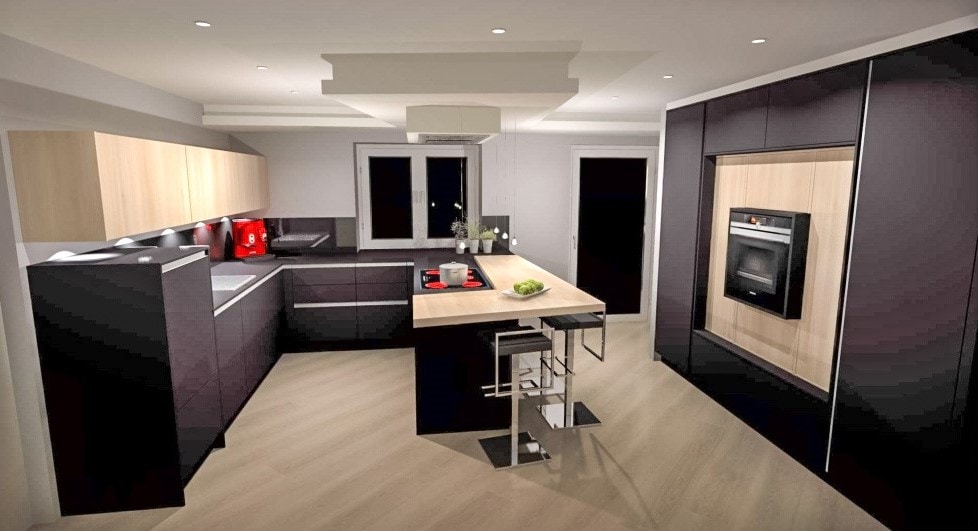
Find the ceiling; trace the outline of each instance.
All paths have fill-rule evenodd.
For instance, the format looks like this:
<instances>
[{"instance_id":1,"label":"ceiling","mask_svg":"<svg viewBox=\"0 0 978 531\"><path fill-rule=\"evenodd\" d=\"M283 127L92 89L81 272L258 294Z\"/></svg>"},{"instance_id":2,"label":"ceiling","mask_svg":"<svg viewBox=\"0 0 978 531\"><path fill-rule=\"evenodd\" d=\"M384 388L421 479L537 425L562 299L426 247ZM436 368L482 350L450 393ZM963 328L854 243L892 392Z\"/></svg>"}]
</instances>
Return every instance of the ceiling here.
<instances>
[{"instance_id":1,"label":"ceiling","mask_svg":"<svg viewBox=\"0 0 978 531\"><path fill-rule=\"evenodd\" d=\"M409 105L459 104L502 106L504 129L636 133L658 130L659 111L671 101L970 14L976 10L975 0L613 0L495 0L476 3L457 0L206 0L132 0L0 0L0 32L205 105L204 123L216 129L243 130L349 126L376 127L403 126L403 108ZM405 67L412 60L422 65L413 84ZM195 26L197 19L211 22L209 29ZM758 36L769 40L763 45L749 43ZM507 28L503 36L490 33L496 27ZM473 75L475 67L485 68L485 76Z\"/></svg>"}]
</instances>

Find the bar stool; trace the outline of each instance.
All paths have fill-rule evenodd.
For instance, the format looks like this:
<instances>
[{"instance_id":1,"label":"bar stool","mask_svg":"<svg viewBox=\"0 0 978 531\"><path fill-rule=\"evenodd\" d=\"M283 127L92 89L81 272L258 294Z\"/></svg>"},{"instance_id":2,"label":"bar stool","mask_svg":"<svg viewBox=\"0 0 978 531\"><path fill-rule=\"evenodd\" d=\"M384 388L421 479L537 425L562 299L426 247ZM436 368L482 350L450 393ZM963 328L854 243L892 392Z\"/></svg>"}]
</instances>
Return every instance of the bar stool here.
<instances>
[{"instance_id":1,"label":"bar stool","mask_svg":"<svg viewBox=\"0 0 978 531\"><path fill-rule=\"evenodd\" d=\"M482 386L486 397L511 397L511 419L510 434L480 439L479 441L495 470L542 462L550 459L549 453L527 432L519 432L519 400L524 393L542 391L552 388L555 377L550 375L550 387L544 386L545 376L543 372L554 366L553 331L548 334L541 330L527 326L515 326L480 333L482 339L492 347L494 353L495 379L493 385ZM534 368L522 369L519 362L520 356L529 353L541 353L541 368L539 372ZM507 357L510 363L510 382L500 382L500 362ZM546 360L548 351L550 360ZM535 378L539 376L540 384Z\"/></svg>"},{"instance_id":2,"label":"bar stool","mask_svg":"<svg viewBox=\"0 0 978 531\"><path fill-rule=\"evenodd\" d=\"M565 335L564 360L557 360L563 368L563 373L556 376L563 378L564 386L561 402L536 406L538 410L552 429L567 429L597 426L602 423L582 402L573 400L574 361L576 344L576 331L581 330L581 343L584 348L602 362L604 361L607 329L607 314L603 312L588 313L553 316L541 318L541 328L545 325L554 331L563 331ZM590 329L601 329L601 340L600 353L586 344L584 332Z\"/></svg>"}]
</instances>

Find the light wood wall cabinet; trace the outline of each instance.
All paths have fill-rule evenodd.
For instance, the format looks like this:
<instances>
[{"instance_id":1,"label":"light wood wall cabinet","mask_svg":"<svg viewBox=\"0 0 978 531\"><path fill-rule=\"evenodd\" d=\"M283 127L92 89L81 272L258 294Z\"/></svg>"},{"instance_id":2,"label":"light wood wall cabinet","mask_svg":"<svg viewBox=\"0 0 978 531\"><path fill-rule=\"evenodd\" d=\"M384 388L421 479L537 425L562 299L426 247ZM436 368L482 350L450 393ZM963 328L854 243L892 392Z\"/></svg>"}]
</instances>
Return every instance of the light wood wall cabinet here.
<instances>
[{"instance_id":1,"label":"light wood wall cabinet","mask_svg":"<svg viewBox=\"0 0 978 531\"><path fill-rule=\"evenodd\" d=\"M13 131L9 133L14 178L24 241L103 241L192 222L188 189L185 146L87 131L72 132Z\"/></svg>"},{"instance_id":2,"label":"light wood wall cabinet","mask_svg":"<svg viewBox=\"0 0 978 531\"><path fill-rule=\"evenodd\" d=\"M267 208L269 204L268 182L264 157L218 150L112 135L91 131L11 131L9 135L14 178L24 241L35 242L104 241Z\"/></svg>"},{"instance_id":3,"label":"light wood wall cabinet","mask_svg":"<svg viewBox=\"0 0 978 531\"><path fill-rule=\"evenodd\" d=\"M186 147L191 211L193 219L209 219L268 208L268 182L264 157L197 147Z\"/></svg>"}]
</instances>

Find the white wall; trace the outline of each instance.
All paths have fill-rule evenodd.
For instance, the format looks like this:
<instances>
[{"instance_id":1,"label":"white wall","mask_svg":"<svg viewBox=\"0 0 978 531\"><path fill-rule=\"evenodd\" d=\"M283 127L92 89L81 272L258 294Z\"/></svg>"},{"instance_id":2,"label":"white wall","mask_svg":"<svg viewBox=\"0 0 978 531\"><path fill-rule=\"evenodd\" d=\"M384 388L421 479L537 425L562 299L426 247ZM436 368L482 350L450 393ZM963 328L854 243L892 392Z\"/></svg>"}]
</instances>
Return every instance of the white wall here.
<instances>
[{"instance_id":1,"label":"white wall","mask_svg":"<svg viewBox=\"0 0 978 531\"><path fill-rule=\"evenodd\" d=\"M483 214L488 215L511 215L511 231L518 239L518 245L512 250L557 275L567 279L569 265L570 235L571 182L573 173L571 147L576 146L596 145L655 146L659 141L654 135L626 136L510 133L494 138L483 145Z\"/></svg>"},{"instance_id":2,"label":"white wall","mask_svg":"<svg viewBox=\"0 0 978 531\"><path fill-rule=\"evenodd\" d=\"M26 273L27 264L46 258L48 249L55 247L85 250L103 246L102 242L82 244L26 244L22 242L17 204L10 163L7 131L22 129L94 129L110 133L227 149L231 140L228 135L192 125L194 112L199 123L199 105L19 41L0 35L0 240L0 303L3 327L7 331L0 354L0 416L5 425L0 440L3 461L2 518L11 517L11 521L0 520L0 528L21 529L32 523L52 521L59 516L56 486ZM17 470L22 470L27 484L19 483ZM16 418L17 429L7 429L6 424ZM19 447L9 439L19 435ZM27 496L18 495L25 485ZM11 405L15 416L8 416ZM9 366L9 377L3 370Z\"/></svg>"},{"instance_id":3,"label":"white wall","mask_svg":"<svg viewBox=\"0 0 978 531\"><path fill-rule=\"evenodd\" d=\"M565 135L561 134L510 134L498 136L482 145L483 193L483 215L509 215L520 244L513 250L565 279L568 269L569 241L570 185L572 173L571 147L575 145L657 145L656 136ZM270 217L338 217L355 215L354 142L404 143L405 133L391 130L343 129L335 131L234 133L236 138L264 155L267 160L270 184L271 205L266 214ZM518 198L514 182L520 182Z\"/></svg>"},{"instance_id":4,"label":"white wall","mask_svg":"<svg viewBox=\"0 0 978 531\"><path fill-rule=\"evenodd\" d=\"M405 133L390 129L339 129L327 131L234 133L235 137L265 156L270 182L270 207L265 214L269 217L352 217L356 215L355 208L354 142L402 143L406 141Z\"/></svg>"},{"instance_id":5,"label":"white wall","mask_svg":"<svg viewBox=\"0 0 978 531\"><path fill-rule=\"evenodd\" d=\"M28 493L28 487L23 455L22 443L14 399L13 381L6 348L6 343L1 310L0 313L0 494L0 529L20 530L29 527L32 521Z\"/></svg>"}]
</instances>

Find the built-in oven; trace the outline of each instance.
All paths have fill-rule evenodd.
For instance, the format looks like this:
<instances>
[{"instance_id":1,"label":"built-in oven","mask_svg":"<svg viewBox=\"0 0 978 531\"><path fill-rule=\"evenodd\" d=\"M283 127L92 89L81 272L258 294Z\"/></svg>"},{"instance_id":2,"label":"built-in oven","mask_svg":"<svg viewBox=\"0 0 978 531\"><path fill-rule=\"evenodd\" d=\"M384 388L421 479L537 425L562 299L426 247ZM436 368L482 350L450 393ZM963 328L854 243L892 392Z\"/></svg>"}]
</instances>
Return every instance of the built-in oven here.
<instances>
[{"instance_id":1,"label":"built-in oven","mask_svg":"<svg viewBox=\"0 0 978 531\"><path fill-rule=\"evenodd\" d=\"M735 208L730 210L726 272L724 294L728 297L786 319L799 319L801 314L810 219L810 214L803 213L756 209Z\"/></svg>"}]
</instances>

